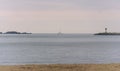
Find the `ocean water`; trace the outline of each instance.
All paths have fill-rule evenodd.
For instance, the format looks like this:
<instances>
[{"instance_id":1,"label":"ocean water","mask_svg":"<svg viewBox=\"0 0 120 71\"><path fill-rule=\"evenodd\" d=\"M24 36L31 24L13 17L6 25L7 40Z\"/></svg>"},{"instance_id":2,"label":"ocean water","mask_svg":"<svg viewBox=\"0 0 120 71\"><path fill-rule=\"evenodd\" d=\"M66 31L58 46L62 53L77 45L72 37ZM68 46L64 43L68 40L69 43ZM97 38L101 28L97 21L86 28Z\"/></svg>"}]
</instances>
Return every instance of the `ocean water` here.
<instances>
[{"instance_id":1,"label":"ocean water","mask_svg":"<svg viewBox=\"0 0 120 71\"><path fill-rule=\"evenodd\" d=\"M120 36L102 36L87 34L21 34L17 35L17 34L12 35L8 34L1 34L0 37L0 65L4 65L23 64L71 64L96 63L120 63Z\"/></svg>"}]
</instances>

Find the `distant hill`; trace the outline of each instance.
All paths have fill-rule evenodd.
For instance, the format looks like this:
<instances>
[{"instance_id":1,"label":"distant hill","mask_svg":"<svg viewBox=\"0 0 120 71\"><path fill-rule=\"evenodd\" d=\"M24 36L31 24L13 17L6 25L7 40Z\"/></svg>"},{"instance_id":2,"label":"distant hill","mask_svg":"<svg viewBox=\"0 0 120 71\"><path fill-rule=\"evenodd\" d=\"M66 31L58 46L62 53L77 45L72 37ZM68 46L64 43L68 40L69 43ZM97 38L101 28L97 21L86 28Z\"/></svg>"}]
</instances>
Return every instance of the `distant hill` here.
<instances>
[{"instance_id":1,"label":"distant hill","mask_svg":"<svg viewBox=\"0 0 120 71\"><path fill-rule=\"evenodd\" d=\"M20 33L22 32L13 31L9 31L4 33L1 32L1 34L33 34L31 33L24 32Z\"/></svg>"}]
</instances>

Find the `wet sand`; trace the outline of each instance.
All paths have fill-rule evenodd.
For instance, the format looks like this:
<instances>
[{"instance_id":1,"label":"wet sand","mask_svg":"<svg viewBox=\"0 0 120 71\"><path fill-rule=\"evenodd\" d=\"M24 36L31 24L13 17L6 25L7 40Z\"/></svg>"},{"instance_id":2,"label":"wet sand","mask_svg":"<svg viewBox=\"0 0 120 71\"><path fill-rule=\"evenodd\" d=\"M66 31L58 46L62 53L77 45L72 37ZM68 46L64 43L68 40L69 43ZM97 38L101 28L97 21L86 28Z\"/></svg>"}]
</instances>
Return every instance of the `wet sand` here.
<instances>
[{"instance_id":1,"label":"wet sand","mask_svg":"<svg viewBox=\"0 0 120 71\"><path fill-rule=\"evenodd\" d=\"M0 71L120 71L120 64L54 64L52 65L19 65L5 66L0 66Z\"/></svg>"}]
</instances>

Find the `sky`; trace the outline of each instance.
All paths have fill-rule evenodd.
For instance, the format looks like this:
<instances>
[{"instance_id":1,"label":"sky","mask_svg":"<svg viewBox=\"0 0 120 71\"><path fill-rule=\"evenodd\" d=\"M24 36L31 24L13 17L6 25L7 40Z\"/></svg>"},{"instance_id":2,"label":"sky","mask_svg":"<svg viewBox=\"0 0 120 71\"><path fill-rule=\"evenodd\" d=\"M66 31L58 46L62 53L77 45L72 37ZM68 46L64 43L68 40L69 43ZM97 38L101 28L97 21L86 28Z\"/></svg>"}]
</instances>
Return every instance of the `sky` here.
<instances>
[{"instance_id":1,"label":"sky","mask_svg":"<svg viewBox=\"0 0 120 71\"><path fill-rule=\"evenodd\" d=\"M103 32L105 27L107 27L109 32L120 32L120 0L0 0L0 30L1 32L12 31L28 32L37 33L56 33L60 32L65 33L90 33Z\"/></svg>"}]
</instances>

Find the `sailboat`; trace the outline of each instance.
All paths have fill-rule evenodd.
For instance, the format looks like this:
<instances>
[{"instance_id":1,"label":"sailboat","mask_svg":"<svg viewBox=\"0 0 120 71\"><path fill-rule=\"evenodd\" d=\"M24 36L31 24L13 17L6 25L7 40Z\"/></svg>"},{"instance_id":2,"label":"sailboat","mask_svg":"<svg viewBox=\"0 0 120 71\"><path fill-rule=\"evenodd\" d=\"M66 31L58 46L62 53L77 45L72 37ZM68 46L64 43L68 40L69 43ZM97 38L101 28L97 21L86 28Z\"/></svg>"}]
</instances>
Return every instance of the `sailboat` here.
<instances>
[{"instance_id":1,"label":"sailboat","mask_svg":"<svg viewBox=\"0 0 120 71\"><path fill-rule=\"evenodd\" d=\"M62 35L62 32L61 25L59 25L59 33L58 31L57 35Z\"/></svg>"}]
</instances>

